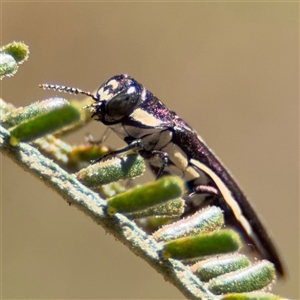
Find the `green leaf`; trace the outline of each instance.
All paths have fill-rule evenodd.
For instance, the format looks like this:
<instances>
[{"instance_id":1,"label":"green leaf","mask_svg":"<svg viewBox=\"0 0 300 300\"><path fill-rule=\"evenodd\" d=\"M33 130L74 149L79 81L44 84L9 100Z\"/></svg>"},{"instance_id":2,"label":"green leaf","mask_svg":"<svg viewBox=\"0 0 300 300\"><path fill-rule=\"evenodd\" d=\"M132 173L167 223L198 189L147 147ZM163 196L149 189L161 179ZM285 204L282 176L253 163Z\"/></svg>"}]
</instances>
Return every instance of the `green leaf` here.
<instances>
[{"instance_id":1,"label":"green leaf","mask_svg":"<svg viewBox=\"0 0 300 300\"><path fill-rule=\"evenodd\" d=\"M194 236L185 237L170 241L164 244L162 254L165 259L170 257L181 260L204 256L211 255L226 253L235 251L239 249L241 245L241 241L239 235L235 231L227 229L205 234L201 234Z\"/></svg>"},{"instance_id":2,"label":"green leaf","mask_svg":"<svg viewBox=\"0 0 300 300\"><path fill-rule=\"evenodd\" d=\"M0 49L0 53L1 52L11 55L18 64L21 64L28 59L29 53L29 47L25 44L22 42L13 42L4 46Z\"/></svg>"},{"instance_id":3,"label":"green leaf","mask_svg":"<svg viewBox=\"0 0 300 300\"><path fill-rule=\"evenodd\" d=\"M128 213L124 213L125 215L130 216L130 218L138 219L148 217L163 217L174 218L179 217L183 214L185 205L185 201L181 198L176 198L163 203L159 203L159 204L136 211ZM143 228L144 228L148 226L143 226Z\"/></svg>"},{"instance_id":4,"label":"green leaf","mask_svg":"<svg viewBox=\"0 0 300 300\"><path fill-rule=\"evenodd\" d=\"M18 109L18 113L13 113L7 116L8 123L13 124L17 122L17 120L22 121L9 130L11 135L10 143L15 146L20 141L28 141L36 139L49 133L55 132L61 128L79 120L80 118L80 112L65 100L60 98L55 98L39 102L38 102L23 109L24 110ZM32 117L27 118L29 114Z\"/></svg>"},{"instance_id":5,"label":"green leaf","mask_svg":"<svg viewBox=\"0 0 300 300\"><path fill-rule=\"evenodd\" d=\"M223 295L218 299L220 300L283 300L285 299L281 297L270 293L260 292L251 292L247 293L235 293Z\"/></svg>"},{"instance_id":6,"label":"green leaf","mask_svg":"<svg viewBox=\"0 0 300 300\"><path fill-rule=\"evenodd\" d=\"M108 204L107 213L112 216L114 213L119 212L125 213L130 212L141 210L155 205L161 203L177 198L182 196L185 190L185 185L183 180L178 177L174 176L166 176L154 182L151 182L146 184L127 191L123 193L108 199Z\"/></svg>"},{"instance_id":7,"label":"green leaf","mask_svg":"<svg viewBox=\"0 0 300 300\"><path fill-rule=\"evenodd\" d=\"M171 224L169 224L160 229L153 234L154 238L159 241L167 241L172 240L183 237L200 234L201 233L207 233L215 230L220 229L224 222L223 214L220 208L213 206L214 207L209 207L197 212L191 216Z\"/></svg>"},{"instance_id":8,"label":"green leaf","mask_svg":"<svg viewBox=\"0 0 300 300\"><path fill-rule=\"evenodd\" d=\"M215 277L247 267L251 264L248 258L244 255L239 254L235 253L233 254L225 255L211 258L197 263L191 266L192 271L203 280L207 281Z\"/></svg>"},{"instance_id":9,"label":"green leaf","mask_svg":"<svg viewBox=\"0 0 300 300\"><path fill-rule=\"evenodd\" d=\"M0 79L1 79L6 76L12 76L16 73L18 69L18 65L14 58L10 55L4 53L0 53Z\"/></svg>"},{"instance_id":10,"label":"green leaf","mask_svg":"<svg viewBox=\"0 0 300 300\"><path fill-rule=\"evenodd\" d=\"M223 275L213 279L209 283L209 288L213 293L217 294L232 293L236 293L249 292L262 289L273 282L276 276L275 273L275 268L273 264L266 260L262 260L256 264L248 267L244 269Z\"/></svg>"},{"instance_id":11,"label":"green leaf","mask_svg":"<svg viewBox=\"0 0 300 300\"><path fill-rule=\"evenodd\" d=\"M15 42L8 44L0 48L0 79L1 79L6 76L11 77L9 76L13 76L16 73L18 69L18 65L21 64L28 59L29 51L29 50L28 46L21 42Z\"/></svg>"},{"instance_id":12,"label":"green leaf","mask_svg":"<svg viewBox=\"0 0 300 300\"><path fill-rule=\"evenodd\" d=\"M91 187L97 187L101 185L120 180L133 178L142 175L145 170L145 164L143 159L139 155L135 154L132 154L127 156L121 157L114 157L113 159L102 161L99 163L91 165L81 170L77 174L77 178L83 182L87 185Z\"/></svg>"}]
</instances>

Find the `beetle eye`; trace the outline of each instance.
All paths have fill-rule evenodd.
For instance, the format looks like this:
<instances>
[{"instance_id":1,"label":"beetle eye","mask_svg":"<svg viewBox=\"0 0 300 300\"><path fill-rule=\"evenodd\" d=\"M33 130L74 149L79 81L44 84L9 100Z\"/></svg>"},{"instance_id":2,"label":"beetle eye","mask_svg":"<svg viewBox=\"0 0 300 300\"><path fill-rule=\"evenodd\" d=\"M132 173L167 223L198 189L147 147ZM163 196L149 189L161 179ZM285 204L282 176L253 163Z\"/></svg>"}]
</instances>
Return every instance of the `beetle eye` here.
<instances>
[{"instance_id":1,"label":"beetle eye","mask_svg":"<svg viewBox=\"0 0 300 300\"><path fill-rule=\"evenodd\" d=\"M130 87L130 88L119 92L119 93L107 102L106 109L107 114L111 116L112 117L122 117L130 114L137 103L139 99L139 95L134 87Z\"/></svg>"}]
</instances>

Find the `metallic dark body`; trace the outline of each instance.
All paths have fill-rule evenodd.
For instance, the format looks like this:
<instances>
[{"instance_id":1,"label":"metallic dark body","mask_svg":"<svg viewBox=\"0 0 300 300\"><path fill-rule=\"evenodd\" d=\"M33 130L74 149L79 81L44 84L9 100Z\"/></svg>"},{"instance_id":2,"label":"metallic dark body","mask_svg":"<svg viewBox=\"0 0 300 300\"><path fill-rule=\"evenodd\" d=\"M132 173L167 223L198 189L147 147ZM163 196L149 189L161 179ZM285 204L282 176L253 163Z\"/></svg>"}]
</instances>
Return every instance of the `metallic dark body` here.
<instances>
[{"instance_id":1,"label":"metallic dark body","mask_svg":"<svg viewBox=\"0 0 300 300\"><path fill-rule=\"evenodd\" d=\"M199 193L208 194L208 201L204 201L204 205L211 204L219 206L224 210L226 223L238 227L246 238L262 256L274 263L279 275L284 275L284 269L277 251L267 231L243 193L230 174L194 130L174 112L171 111L150 92L131 77L122 73L111 78L101 85L97 91L96 95L76 89L65 87L45 85L42 87L75 93L79 93L87 95L93 98L96 102L91 106L93 116L99 121L106 125L129 145L125 148L115 151L111 155L123 153L132 150L137 152L146 159L151 169L157 177L167 174L173 174L181 176L186 180L188 188L187 195L187 204L189 200L189 195ZM205 177L207 187L201 190L199 182ZM191 212L193 208L188 206L187 213Z\"/></svg>"},{"instance_id":2,"label":"metallic dark body","mask_svg":"<svg viewBox=\"0 0 300 300\"><path fill-rule=\"evenodd\" d=\"M189 157L199 161L204 164L221 178L231 192L242 211L243 215L247 218L260 241L262 247L256 247L263 257L273 262L279 274L283 275L284 273L283 267L279 257L279 255L267 231L249 202L246 197L232 177L222 164L203 142L199 138L196 132L183 120L173 112L162 106L157 104L158 100L150 91L147 95L147 100L143 105L143 109L148 109L151 113L160 115L163 121L172 123L170 129L172 132L172 142L180 147ZM221 206L225 213L225 217L226 221L240 229L247 240L255 245L255 241L249 236L235 219L230 207L222 197L221 193L218 200L214 197L212 204ZM139 153L147 159L147 154L142 149ZM152 167L153 172L157 174L158 170L154 167ZM192 193L193 183L188 184ZM213 180L210 180L210 185L217 186L213 184Z\"/></svg>"}]
</instances>

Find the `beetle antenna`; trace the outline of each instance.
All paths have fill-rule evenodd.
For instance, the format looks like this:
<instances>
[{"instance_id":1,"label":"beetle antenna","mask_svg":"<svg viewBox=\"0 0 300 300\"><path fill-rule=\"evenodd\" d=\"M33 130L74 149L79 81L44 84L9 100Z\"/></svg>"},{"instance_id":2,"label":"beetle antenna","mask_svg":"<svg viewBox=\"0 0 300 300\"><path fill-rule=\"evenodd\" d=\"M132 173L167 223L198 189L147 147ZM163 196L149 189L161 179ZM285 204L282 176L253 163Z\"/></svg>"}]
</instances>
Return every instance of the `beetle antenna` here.
<instances>
[{"instance_id":1,"label":"beetle antenna","mask_svg":"<svg viewBox=\"0 0 300 300\"><path fill-rule=\"evenodd\" d=\"M77 94L75 95L82 94L92 98L93 100L98 101L100 100L96 97L96 96L89 92L81 90L81 89L70 87L57 85L45 84L40 84L39 87L45 90L55 90L59 92L65 92L71 94Z\"/></svg>"}]
</instances>

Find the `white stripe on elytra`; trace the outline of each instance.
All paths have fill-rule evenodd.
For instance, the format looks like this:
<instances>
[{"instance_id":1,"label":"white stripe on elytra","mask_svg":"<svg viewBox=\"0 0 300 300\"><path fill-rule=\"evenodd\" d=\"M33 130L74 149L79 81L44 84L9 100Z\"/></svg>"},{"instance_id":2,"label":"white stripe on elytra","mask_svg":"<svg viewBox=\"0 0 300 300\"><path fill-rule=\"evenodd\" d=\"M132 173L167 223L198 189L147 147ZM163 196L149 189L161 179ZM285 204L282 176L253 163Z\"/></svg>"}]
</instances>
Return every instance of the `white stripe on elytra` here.
<instances>
[{"instance_id":1,"label":"white stripe on elytra","mask_svg":"<svg viewBox=\"0 0 300 300\"><path fill-rule=\"evenodd\" d=\"M146 88L143 88L141 95L141 98L143 101L146 100L146 92L147 92Z\"/></svg>"},{"instance_id":2,"label":"white stripe on elytra","mask_svg":"<svg viewBox=\"0 0 300 300\"><path fill-rule=\"evenodd\" d=\"M157 126L161 126L162 122L162 121L154 117L153 114L149 113L144 110L140 108L138 108L134 110L130 116L132 118L140 122L144 125L153 127Z\"/></svg>"},{"instance_id":3,"label":"white stripe on elytra","mask_svg":"<svg viewBox=\"0 0 300 300\"><path fill-rule=\"evenodd\" d=\"M235 217L241 224L247 233L248 235L253 236L253 231L251 226L249 222L244 216L242 213L241 209L237 202L233 197L230 191L225 184L219 177L219 176L210 169L205 165L197 160L191 159L191 163L201 170L208 174L215 183L219 189L224 199L231 209Z\"/></svg>"}]
</instances>

